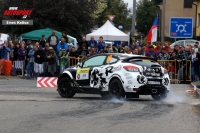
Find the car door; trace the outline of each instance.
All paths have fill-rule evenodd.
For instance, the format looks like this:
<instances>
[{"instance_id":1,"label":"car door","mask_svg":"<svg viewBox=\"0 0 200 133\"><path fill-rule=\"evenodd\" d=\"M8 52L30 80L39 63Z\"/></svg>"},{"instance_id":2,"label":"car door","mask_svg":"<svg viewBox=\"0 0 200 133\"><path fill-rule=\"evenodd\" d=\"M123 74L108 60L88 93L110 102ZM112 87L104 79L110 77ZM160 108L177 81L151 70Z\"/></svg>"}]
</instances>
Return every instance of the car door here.
<instances>
[{"instance_id":1,"label":"car door","mask_svg":"<svg viewBox=\"0 0 200 133\"><path fill-rule=\"evenodd\" d=\"M76 76L76 80L79 85L84 86L88 86L90 85L91 71L92 71L94 67L98 67L100 68L104 63L107 56L105 55L98 55L96 56L95 56L86 60L82 63L80 68L78 70L77 68Z\"/></svg>"}]
</instances>

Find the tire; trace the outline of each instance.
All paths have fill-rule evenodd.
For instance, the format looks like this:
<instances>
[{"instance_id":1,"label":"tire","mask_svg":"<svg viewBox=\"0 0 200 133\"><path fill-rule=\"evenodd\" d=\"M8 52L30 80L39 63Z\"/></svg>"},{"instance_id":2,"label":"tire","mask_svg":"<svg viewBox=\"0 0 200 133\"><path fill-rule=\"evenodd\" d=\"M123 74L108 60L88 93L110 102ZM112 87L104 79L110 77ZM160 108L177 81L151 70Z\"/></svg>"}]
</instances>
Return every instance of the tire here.
<instances>
[{"instance_id":1,"label":"tire","mask_svg":"<svg viewBox=\"0 0 200 133\"><path fill-rule=\"evenodd\" d=\"M109 93L111 97L120 98L118 99L123 98L125 97L125 92L120 80L118 79L114 79L110 81L109 86Z\"/></svg>"},{"instance_id":2,"label":"tire","mask_svg":"<svg viewBox=\"0 0 200 133\"><path fill-rule=\"evenodd\" d=\"M75 94L74 89L73 91L73 86L70 84L72 83L70 79L66 77L67 78L63 78L59 81L58 85L58 89L57 89L60 96L64 98L72 98Z\"/></svg>"},{"instance_id":3,"label":"tire","mask_svg":"<svg viewBox=\"0 0 200 133\"><path fill-rule=\"evenodd\" d=\"M103 99L110 99L111 97L109 93L110 92L101 92L100 95Z\"/></svg>"},{"instance_id":4,"label":"tire","mask_svg":"<svg viewBox=\"0 0 200 133\"><path fill-rule=\"evenodd\" d=\"M159 101L164 99L168 96L167 95L166 93L161 93L159 94L153 94L151 95L154 100Z\"/></svg>"}]
</instances>

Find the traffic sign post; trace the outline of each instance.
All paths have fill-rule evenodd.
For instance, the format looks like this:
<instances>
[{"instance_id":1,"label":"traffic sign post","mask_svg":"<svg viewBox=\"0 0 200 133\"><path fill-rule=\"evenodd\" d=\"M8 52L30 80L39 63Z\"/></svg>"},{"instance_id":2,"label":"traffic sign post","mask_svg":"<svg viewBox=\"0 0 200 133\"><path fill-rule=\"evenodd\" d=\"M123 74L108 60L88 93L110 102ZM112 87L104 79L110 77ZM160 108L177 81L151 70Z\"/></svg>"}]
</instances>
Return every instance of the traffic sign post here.
<instances>
[{"instance_id":1,"label":"traffic sign post","mask_svg":"<svg viewBox=\"0 0 200 133\"><path fill-rule=\"evenodd\" d=\"M179 17L173 17L171 18L170 19L169 37L172 38L192 38L193 36L193 18L187 18L183 17L185 18Z\"/></svg>"}]
</instances>

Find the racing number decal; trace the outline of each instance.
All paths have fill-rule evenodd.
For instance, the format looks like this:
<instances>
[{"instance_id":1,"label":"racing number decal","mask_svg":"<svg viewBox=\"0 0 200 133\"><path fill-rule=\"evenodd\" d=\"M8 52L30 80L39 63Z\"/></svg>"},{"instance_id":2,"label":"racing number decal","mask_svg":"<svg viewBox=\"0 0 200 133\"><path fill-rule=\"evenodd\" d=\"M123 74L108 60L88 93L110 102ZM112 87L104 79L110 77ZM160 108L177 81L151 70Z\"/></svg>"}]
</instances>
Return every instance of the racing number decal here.
<instances>
[{"instance_id":1,"label":"racing number decal","mask_svg":"<svg viewBox=\"0 0 200 133\"><path fill-rule=\"evenodd\" d=\"M76 80L85 80L89 79L89 72L90 68L82 68L81 70L81 68L77 70L76 75Z\"/></svg>"}]
</instances>

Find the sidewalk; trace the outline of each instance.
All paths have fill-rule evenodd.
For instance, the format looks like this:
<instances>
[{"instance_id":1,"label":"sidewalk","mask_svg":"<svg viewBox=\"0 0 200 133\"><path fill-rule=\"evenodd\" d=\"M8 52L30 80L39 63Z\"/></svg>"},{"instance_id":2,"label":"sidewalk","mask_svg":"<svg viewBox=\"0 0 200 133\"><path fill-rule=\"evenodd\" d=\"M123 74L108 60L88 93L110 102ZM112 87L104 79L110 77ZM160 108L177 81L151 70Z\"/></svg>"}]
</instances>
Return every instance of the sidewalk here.
<instances>
[{"instance_id":1,"label":"sidewalk","mask_svg":"<svg viewBox=\"0 0 200 133\"><path fill-rule=\"evenodd\" d=\"M24 77L19 75L17 76L8 76L0 75L0 80L4 80L13 79L23 79Z\"/></svg>"},{"instance_id":2,"label":"sidewalk","mask_svg":"<svg viewBox=\"0 0 200 133\"><path fill-rule=\"evenodd\" d=\"M200 86L200 81L196 81L198 82L191 82L191 85L195 88L193 89L197 91L196 92L200 99L200 88L196 87L199 86Z\"/></svg>"}]
</instances>

